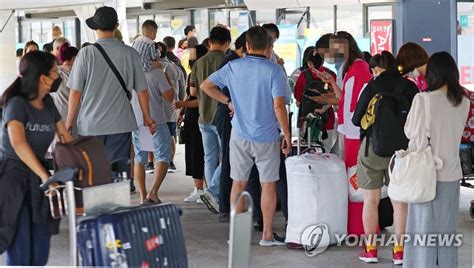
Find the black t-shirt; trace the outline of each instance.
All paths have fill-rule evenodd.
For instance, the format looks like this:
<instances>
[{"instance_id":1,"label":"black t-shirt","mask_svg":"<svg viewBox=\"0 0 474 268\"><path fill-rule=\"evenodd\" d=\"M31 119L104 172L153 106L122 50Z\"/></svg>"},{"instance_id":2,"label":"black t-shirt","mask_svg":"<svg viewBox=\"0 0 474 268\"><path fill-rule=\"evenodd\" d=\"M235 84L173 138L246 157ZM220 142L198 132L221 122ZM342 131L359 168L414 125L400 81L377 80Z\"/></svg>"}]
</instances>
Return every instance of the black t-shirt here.
<instances>
[{"instance_id":1,"label":"black t-shirt","mask_svg":"<svg viewBox=\"0 0 474 268\"><path fill-rule=\"evenodd\" d=\"M3 109L2 118L3 118L1 134L2 141L1 144L1 150L2 158L15 159L19 160L19 158L11 146L9 135L6 127L9 122L15 120L24 124L26 139L35 154L40 160L44 160L45 154L47 150L54 138L55 134L55 124L61 120L61 116L58 111L53 101L52 97L48 94L44 99L44 106L41 110L33 107L29 101L21 97L14 97L7 102Z\"/></svg>"}]
</instances>

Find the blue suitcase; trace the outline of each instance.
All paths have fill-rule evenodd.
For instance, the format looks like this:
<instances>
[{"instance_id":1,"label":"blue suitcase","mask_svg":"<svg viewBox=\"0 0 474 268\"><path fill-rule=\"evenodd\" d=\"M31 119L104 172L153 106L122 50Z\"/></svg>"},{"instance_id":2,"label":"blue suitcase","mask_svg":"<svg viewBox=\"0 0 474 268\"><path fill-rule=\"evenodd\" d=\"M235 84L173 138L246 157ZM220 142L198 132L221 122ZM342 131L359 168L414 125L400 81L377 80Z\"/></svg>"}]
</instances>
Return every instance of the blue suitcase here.
<instances>
[{"instance_id":1,"label":"blue suitcase","mask_svg":"<svg viewBox=\"0 0 474 268\"><path fill-rule=\"evenodd\" d=\"M188 265L184 238L180 222L181 210L178 206L171 204L162 204L119 209L110 213L106 213L93 217L86 217L77 225L77 244L80 257L79 261L82 266L132 267L187 267Z\"/></svg>"}]
</instances>

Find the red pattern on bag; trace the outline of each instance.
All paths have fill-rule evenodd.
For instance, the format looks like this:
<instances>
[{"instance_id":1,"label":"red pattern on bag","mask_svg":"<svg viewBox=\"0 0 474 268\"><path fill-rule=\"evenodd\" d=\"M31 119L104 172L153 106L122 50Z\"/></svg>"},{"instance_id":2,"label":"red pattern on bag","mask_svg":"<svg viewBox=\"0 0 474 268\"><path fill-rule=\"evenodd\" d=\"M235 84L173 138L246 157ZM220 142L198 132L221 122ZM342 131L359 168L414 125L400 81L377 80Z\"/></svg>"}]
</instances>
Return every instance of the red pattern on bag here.
<instances>
[{"instance_id":1,"label":"red pattern on bag","mask_svg":"<svg viewBox=\"0 0 474 268\"><path fill-rule=\"evenodd\" d=\"M144 260L141 266L141 268L149 268L150 266L148 262Z\"/></svg>"},{"instance_id":2,"label":"red pattern on bag","mask_svg":"<svg viewBox=\"0 0 474 268\"><path fill-rule=\"evenodd\" d=\"M357 190L359 189L357 179L357 173L353 173L355 174L351 176L349 180L351 185L352 185L353 189Z\"/></svg>"},{"instance_id":3,"label":"red pattern on bag","mask_svg":"<svg viewBox=\"0 0 474 268\"><path fill-rule=\"evenodd\" d=\"M155 249L159 247L160 246L160 242L159 241L158 236L154 235L156 236L153 236L145 242L146 247L148 252L150 252Z\"/></svg>"}]
</instances>

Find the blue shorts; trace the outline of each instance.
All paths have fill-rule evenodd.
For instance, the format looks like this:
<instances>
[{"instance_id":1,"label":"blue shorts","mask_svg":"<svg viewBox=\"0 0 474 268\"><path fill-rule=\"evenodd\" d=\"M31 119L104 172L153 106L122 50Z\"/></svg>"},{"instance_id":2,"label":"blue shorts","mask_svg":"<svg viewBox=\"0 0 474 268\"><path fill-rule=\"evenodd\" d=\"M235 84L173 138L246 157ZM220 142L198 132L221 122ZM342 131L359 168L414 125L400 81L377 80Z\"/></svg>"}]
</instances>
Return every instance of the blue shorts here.
<instances>
[{"instance_id":1,"label":"blue shorts","mask_svg":"<svg viewBox=\"0 0 474 268\"><path fill-rule=\"evenodd\" d=\"M167 122L167 124L169 128L169 130L171 137L176 137L176 131L177 127L176 122Z\"/></svg>"},{"instance_id":2,"label":"blue shorts","mask_svg":"<svg viewBox=\"0 0 474 268\"><path fill-rule=\"evenodd\" d=\"M153 136L154 150L154 154L155 162L164 162L169 164L171 160L171 138L168 126L165 124L160 124L156 126L156 132ZM140 147L139 133L137 130L132 132L132 137L134 148L135 157L134 158L134 162L138 164L146 164L148 161L148 151L141 151L139 147Z\"/></svg>"}]
</instances>

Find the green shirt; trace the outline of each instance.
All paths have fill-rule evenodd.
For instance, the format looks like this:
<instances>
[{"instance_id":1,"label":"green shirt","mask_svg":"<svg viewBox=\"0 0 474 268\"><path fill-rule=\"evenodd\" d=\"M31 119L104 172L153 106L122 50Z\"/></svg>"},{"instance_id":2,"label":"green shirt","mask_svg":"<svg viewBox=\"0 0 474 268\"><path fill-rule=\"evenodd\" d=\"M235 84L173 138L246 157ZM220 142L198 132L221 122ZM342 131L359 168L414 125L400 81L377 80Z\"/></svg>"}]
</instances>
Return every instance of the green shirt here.
<instances>
[{"instance_id":1,"label":"green shirt","mask_svg":"<svg viewBox=\"0 0 474 268\"><path fill-rule=\"evenodd\" d=\"M221 63L225 58L228 55L223 52L215 50L216 51L210 51L204 56L195 62L193 66L192 71L190 78L190 84L195 86L197 93L196 97L199 99L199 124L212 124L217 108L217 101L216 101L203 92L200 88L201 83L205 80L213 73L218 69Z\"/></svg>"}]
</instances>

